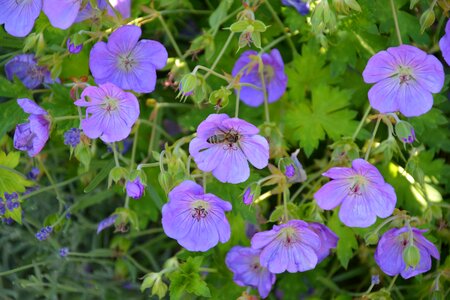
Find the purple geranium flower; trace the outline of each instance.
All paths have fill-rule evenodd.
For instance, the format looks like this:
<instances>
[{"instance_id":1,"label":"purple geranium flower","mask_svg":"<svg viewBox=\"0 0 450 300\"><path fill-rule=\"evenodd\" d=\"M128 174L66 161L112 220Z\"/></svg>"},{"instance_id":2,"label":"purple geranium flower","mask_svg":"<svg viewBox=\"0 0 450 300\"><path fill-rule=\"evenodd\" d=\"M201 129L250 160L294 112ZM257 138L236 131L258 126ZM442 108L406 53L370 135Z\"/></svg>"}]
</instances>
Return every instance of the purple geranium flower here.
<instances>
[{"instance_id":1,"label":"purple geranium flower","mask_svg":"<svg viewBox=\"0 0 450 300\"><path fill-rule=\"evenodd\" d=\"M266 298L270 292L272 286L275 282L276 278L275 274L271 273L267 268L261 266L259 257L260 257L261 250L254 249L247 247L235 246L227 253L225 261L227 266L234 274L233 279L235 283L241 286L249 286L257 289L262 298Z\"/></svg>"},{"instance_id":2,"label":"purple geranium flower","mask_svg":"<svg viewBox=\"0 0 450 300\"><path fill-rule=\"evenodd\" d=\"M287 178L288 183L295 183L304 182L307 178L307 176L305 171L297 156L300 150L298 148L296 151L291 154L290 158L285 160L286 164L285 170L284 173Z\"/></svg>"},{"instance_id":3,"label":"purple geranium flower","mask_svg":"<svg viewBox=\"0 0 450 300\"><path fill-rule=\"evenodd\" d=\"M212 194L204 194L202 187L194 182L187 180L175 187L168 195L169 202L164 205L162 209L162 223L165 233L170 237L177 240L180 245L190 251L206 251L217 245L218 242L224 243L228 241L230 237L230 226L225 215L225 211L230 211L232 207L230 203L219 198Z\"/></svg>"},{"instance_id":4,"label":"purple geranium flower","mask_svg":"<svg viewBox=\"0 0 450 300\"><path fill-rule=\"evenodd\" d=\"M138 177L133 181L128 181L126 184L126 192L128 196L134 199L138 199L141 198L144 192L145 187L140 178Z\"/></svg>"},{"instance_id":5,"label":"purple geranium flower","mask_svg":"<svg viewBox=\"0 0 450 300\"><path fill-rule=\"evenodd\" d=\"M427 240L422 233L427 231L414 228L402 227L404 228L394 228L387 231L381 238L378 244L375 254L375 260L383 272L391 276L399 274L406 279L428 271L431 269L431 255L438 260L440 256L438 251L434 244ZM403 256L404 250L410 246L417 247L420 254L420 259L418 263L415 267L409 266L405 263ZM410 243L412 240L412 246Z\"/></svg>"},{"instance_id":6,"label":"purple geranium flower","mask_svg":"<svg viewBox=\"0 0 450 300\"><path fill-rule=\"evenodd\" d=\"M409 117L422 115L430 110L433 104L433 97L432 93L437 93L442 89L444 82L444 73L442 64L437 58L415 47L408 45L400 45L402 46L388 48L386 51L381 51L370 58L363 73L363 78L366 83L376 83L369 91L368 95L371 106L382 113L387 113L399 111L404 115Z\"/></svg>"},{"instance_id":7,"label":"purple geranium flower","mask_svg":"<svg viewBox=\"0 0 450 300\"><path fill-rule=\"evenodd\" d=\"M43 0L43 11L47 16L52 26L62 29L66 29L70 27L74 22L77 16L81 6L82 0Z\"/></svg>"},{"instance_id":8,"label":"purple geranium flower","mask_svg":"<svg viewBox=\"0 0 450 300\"><path fill-rule=\"evenodd\" d=\"M49 137L50 127L50 123L47 112L32 100L25 98L17 99L19 105L26 113L30 114L28 118L28 122L19 124L16 127L14 135L14 147L19 150L23 151L27 151L29 156L32 157L36 156L42 149L45 145Z\"/></svg>"},{"instance_id":9,"label":"purple geranium flower","mask_svg":"<svg viewBox=\"0 0 450 300\"><path fill-rule=\"evenodd\" d=\"M444 58L448 65L450 65L450 20L448 21L447 21L445 29L445 35L440 39L439 44L442 54Z\"/></svg>"},{"instance_id":10,"label":"purple geranium flower","mask_svg":"<svg viewBox=\"0 0 450 300\"><path fill-rule=\"evenodd\" d=\"M310 10L309 8L309 4L307 0L303 1L304 0L281 0L282 4L286 6L290 6L295 8L298 12L298 13L302 15L306 15L308 14Z\"/></svg>"},{"instance_id":11,"label":"purple geranium flower","mask_svg":"<svg viewBox=\"0 0 450 300\"><path fill-rule=\"evenodd\" d=\"M320 223L312 222L313 223L309 223L309 228L316 233L319 237L321 242L321 246L317 252L318 259L318 263L324 260L329 254L331 249L336 248L338 240L339 240L338 236L326 226Z\"/></svg>"},{"instance_id":12,"label":"purple geranium flower","mask_svg":"<svg viewBox=\"0 0 450 300\"><path fill-rule=\"evenodd\" d=\"M191 142L189 146L189 151L196 163L199 169L205 172L211 172L220 182L238 183L246 181L250 175L250 171L247 160L256 168L261 169L267 166L269 157L269 146L267 140L258 134L260 129L245 121L238 118L230 118L225 114L212 114L197 127L197 136Z\"/></svg>"},{"instance_id":13,"label":"purple geranium flower","mask_svg":"<svg viewBox=\"0 0 450 300\"><path fill-rule=\"evenodd\" d=\"M246 104L253 107L260 106L264 101L264 95L262 89L262 84L260 74L258 73L259 65L258 52L251 50L244 52L236 62L232 71L232 75L237 76L240 72L241 74L240 82L252 84L260 88L260 90L247 86L241 86L240 99ZM278 49L273 49L270 54L266 53L262 54L261 58L263 65L263 71L269 104L270 103L277 101L285 92L287 85L287 77L284 72L284 63Z\"/></svg>"},{"instance_id":14,"label":"purple geranium flower","mask_svg":"<svg viewBox=\"0 0 450 300\"><path fill-rule=\"evenodd\" d=\"M375 223L377 217L385 218L392 214L394 210L396 202L396 195L392 186L385 182L381 174L376 168L366 161L362 159L357 159L352 162L352 168L342 167L333 167L322 175L333 179L316 192L314 196L319 207L326 210L330 210L342 204L339 213L340 220L346 225L352 227L368 227Z\"/></svg>"},{"instance_id":15,"label":"purple geranium flower","mask_svg":"<svg viewBox=\"0 0 450 300\"><path fill-rule=\"evenodd\" d=\"M247 205L249 205L254 202L253 201L254 196L251 191L251 189L250 187L246 189L243 195L243 203Z\"/></svg>"},{"instance_id":16,"label":"purple geranium flower","mask_svg":"<svg viewBox=\"0 0 450 300\"><path fill-rule=\"evenodd\" d=\"M14 57L5 64L5 70L6 76L9 80L13 80L15 75L28 89L33 89L44 83L51 83L55 82L51 79L51 75L49 71L46 67L38 65L34 54L21 54Z\"/></svg>"},{"instance_id":17,"label":"purple geranium flower","mask_svg":"<svg viewBox=\"0 0 450 300\"><path fill-rule=\"evenodd\" d=\"M133 125L139 117L139 104L137 98L131 93L125 92L110 82L97 87L91 86L86 88L81 94L81 98L75 102L76 106L87 107L86 112L86 118L82 120L81 125L85 135L92 139L100 137L101 140L108 143L119 141L125 139L130 133ZM86 102L86 96L88 99Z\"/></svg>"},{"instance_id":18,"label":"purple geranium flower","mask_svg":"<svg viewBox=\"0 0 450 300\"><path fill-rule=\"evenodd\" d=\"M17 37L23 37L27 35L32 29L36 20L40 13L42 5L42 0L29 0L25 1L9 0L0 0L0 25L5 24L5 30L10 34Z\"/></svg>"},{"instance_id":19,"label":"purple geranium flower","mask_svg":"<svg viewBox=\"0 0 450 300\"><path fill-rule=\"evenodd\" d=\"M90 53L89 65L96 83L100 84L108 82L114 83L122 89L131 90L142 93L147 93L151 92L155 89L156 79L156 69L161 69L166 65L168 54L163 45L157 41L147 40L138 41L141 35L141 30L139 26L127 25L121 27L112 33L109 38L108 43L103 42L99 42L95 44Z\"/></svg>"},{"instance_id":20,"label":"purple geranium flower","mask_svg":"<svg viewBox=\"0 0 450 300\"><path fill-rule=\"evenodd\" d=\"M118 216L119 215L112 215L107 218L99 222L97 229L97 234L98 234L105 229L114 225Z\"/></svg>"},{"instance_id":21,"label":"purple geranium flower","mask_svg":"<svg viewBox=\"0 0 450 300\"><path fill-rule=\"evenodd\" d=\"M268 268L271 273L281 273L287 270L289 273L300 272L314 269L318 261L318 254L321 247L321 238L311 229L309 224L300 220L291 220L279 226L275 225L272 230L256 233L251 240L251 245L253 249L262 249L260 260L261 265Z\"/></svg>"}]
</instances>

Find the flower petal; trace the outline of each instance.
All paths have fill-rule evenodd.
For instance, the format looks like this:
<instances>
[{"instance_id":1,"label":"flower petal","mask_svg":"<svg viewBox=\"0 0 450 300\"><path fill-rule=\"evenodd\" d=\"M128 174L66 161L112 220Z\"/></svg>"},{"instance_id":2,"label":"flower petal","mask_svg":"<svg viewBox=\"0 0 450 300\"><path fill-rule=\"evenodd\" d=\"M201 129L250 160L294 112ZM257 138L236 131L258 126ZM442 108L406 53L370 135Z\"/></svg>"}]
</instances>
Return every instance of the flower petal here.
<instances>
[{"instance_id":1,"label":"flower petal","mask_svg":"<svg viewBox=\"0 0 450 300\"><path fill-rule=\"evenodd\" d=\"M53 27L56 27L64 30L70 27L74 22L77 16L80 9L81 4L82 0L43 0L43 10Z\"/></svg>"},{"instance_id":2,"label":"flower petal","mask_svg":"<svg viewBox=\"0 0 450 300\"><path fill-rule=\"evenodd\" d=\"M440 92L444 84L445 76L442 63L433 55L427 55L426 59L419 66L414 69L414 75L417 81L422 87L430 92L435 93Z\"/></svg>"},{"instance_id":3,"label":"flower petal","mask_svg":"<svg viewBox=\"0 0 450 300\"><path fill-rule=\"evenodd\" d=\"M223 154L226 150L223 150L224 145L213 145L206 142L198 138L194 138L190 143L189 148L190 155L193 157L199 169L205 172L210 172L214 170L218 165L222 163L223 159Z\"/></svg>"},{"instance_id":4,"label":"flower petal","mask_svg":"<svg viewBox=\"0 0 450 300\"><path fill-rule=\"evenodd\" d=\"M92 74L96 82L96 83L100 84L108 82L109 77L115 72L116 68L116 57L109 51L106 43L102 42L97 42L93 47L90 52L89 61L89 66Z\"/></svg>"},{"instance_id":5,"label":"flower petal","mask_svg":"<svg viewBox=\"0 0 450 300\"><path fill-rule=\"evenodd\" d=\"M387 231L381 238L377 246L376 252L374 257L376 262L383 272L390 276L394 276L398 274L404 270L406 266L403 260L402 253L403 255L403 249L401 245L397 240L397 238L400 233L398 229L394 228Z\"/></svg>"},{"instance_id":6,"label":"flower petal","mask_svg":"<svg viewBox=\"0 0 450 300\"><path fill-rule=\"evenodd\" d=\"M137 26L133 25L124 25L119 28L111 34L108 40L108 45L107 43L108 50L117 55L120 54L129 54L135 47L142 33L141 28Z\"/></svg>"},{"instance_id":7,"label":"flower petal","mask_svg":"<svg viewBox=\"0 0 450 300\"><path fill-rule=\"evenodd\" d=\"M386 183L376 188L368 187L364 192L365 196L372 210L378 217L385 218L391 215L395 209L396 201L397 200L394 188L389 184Z\"/></svg>"},{"instance_id":8,"label":"flower petal","mask_svg":"<svg viewBox=\"0 0 450 300\"><path fill-rule=\"evenodd\" d=\"M27 98L21 98L16 100L18 104L24 111L25 112L29 114L42 115L46 115L48 114L47 111L42 108L34 102L34 101Z\"/></svg>"},{"instance_id":9,"label":"flower petal","mask_svg":"<svg viewBox=\"0 0 450 300\"><path fill-rule=\"evenodd\" d=\"M352 227L358 227L365 228L375 223L376 219L376 215L374 211L372 211L371 206L368 199L363 195L354 194L346 197L342 203L339 213L339 217L342 222L347 226Z\"/></svg>"},{"instance_id":10,"label":"flower petal","mask_svg":"<svg viewBox=\"0 0 450 300\"><path fill-rule=\"evenodd\" d=\"M396 73L396 67L397 65L393 56L386 51L380 51L371 57L368 62L362 74L365 82L368 83L375 83L380 81L391 76Z\"/></svg>"},{"instance_id":11,"label":"flower petal","mask_svg":"<svg viewBox=\"0 0 450 300\"><path fill-rule=\"evenodd\" d=\"M372 107L382 113L395 112L399 110L399 106L397 102L399 86L398 79L394 78L387 78L380 81L373 86L369 91L368 95L369 101Z\"/></svg>"},{"instance_id":12,"label":"flower petal","mask_svg":"<svg viewBox=\"0 0 450 300\"><path fill-rule=\"evenodd\" d=\"M150 63L157 69L161 69L165 67L168 58L168 54L166 48L160 43L156 41L150 40L140 40L137 44L132 53L135 59L140 62L146 62Z\"/></svg>"},{"instance_id":13,"label":"flower petal","mask_svg":"<svg viewBox=\"0 0 450 300\"><path fill-rule=\"evenodd\" d=\"M433 102L433 98L432 94L417 83L414 83L409 85L401 85L398 92L397 97L398 104L400 112L407 117L412 117L421 115L427 112L432 108Z\"/></svg>"},{"instance_id":14,"label":"flower petal","mask_svg":"<svg viewBox=\"0 0 450 300\"><path fill-rule=\"evenodd\" d=\"M342 202L349 194L350 186L347 180L341 179L336 179L338 180L333 180L327 183L323 186L314 194L314 198L317 202L318 206L325 210L329 210L333 209L342 203Z\"/></svg>"},{"instance_id":15,"label":"flower petal","mask_svg":"<svg viewBox=\"0 0 450 300\"><path fill-rule=\"evenodd\" d=\"M253 166L259 169L263 169L268 165L269 155L269 145L266 139L258 134L253 136L247 137L246 136L242 137L239 143L240 147L244 153L246 157Z\"/></svg>"},{"instance_id":16,"label":"flower petal","mask_svg":"<svg viewBox=\"0 0 450 300\"><path fill-rule=\"evenodd\" d=\"M237 149L238 150L231 149L227 149L222 152L222 160L212 172L212 173L219 181L223 182L234 183L232 184L240 183L245 181L249 178L250 174L250 169L246 158L244 154L241 150Z\"/></svg>"},{"instance_id":17,"label":"flower petal","mask_svg":"<svg viewBox=\"0 0 450 300\"><path fill-rule=\"evenodd\" d=\"M27 35L32 29L34 25L35 21L39 15L42 7L42 0L22 1L21 0L20 4L14 0L4 0L0 2L0 6L4 12L4 14L0 13L0 24L5 23L5 30L10 34L17 37L23 37Z\"/></svg>"}]
</instances>

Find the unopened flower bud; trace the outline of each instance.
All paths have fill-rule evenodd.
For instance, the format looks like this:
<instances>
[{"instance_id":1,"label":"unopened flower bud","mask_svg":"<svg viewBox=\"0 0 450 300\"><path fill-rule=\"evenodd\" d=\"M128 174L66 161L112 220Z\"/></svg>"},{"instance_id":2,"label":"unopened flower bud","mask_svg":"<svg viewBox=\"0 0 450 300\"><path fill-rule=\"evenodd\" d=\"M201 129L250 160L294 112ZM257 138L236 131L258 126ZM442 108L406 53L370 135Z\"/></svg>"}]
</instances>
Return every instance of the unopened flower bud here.
<instances>
[{"instance_id":1,"label":"unopened flower bud","mask_svg":"<svg viewBox=\"0 0 450 300\"><path fill-rule=\"evenodd\" d=\"M374 245L378 243L379 238L378 233L374 232L373 232L369 234L365 237L366 246L367 245Z\"/></svg>"},{"instance_id":2,"label":"unopened flower bud","mask_svg":"<svg viewBox=\"0 0 450 300\"><path fill-rule=\"evenodd\" d=\"M247 187L243 195L243 200L244 204L248 205L252 204L254 200L258 198L260 196L261 190L260 186L256 183L254 183Z\"/></svg>"},{"instance_id":3,"label":"unopened flower bud","mask_svg":"<svg viewBox=\"0 0 450 300\"><path fill-rule=\"evenodd\" d=\"M421 256L420 255L419 249L416 246L412 245L408 245L403 251L403 259L405 263L408 267L410 266L414 268L419 264Z\"/></svg>"},{"instance_id":4,"label":"unopened flower bud","mask_svg":"<svg viewBox=\"0 0 450 300\"><path fill-rule=\"evenodd\" d=\"M421 31L422 33L428 28L435 22L435 14L433 9L429 8L424 12L420 18Z\"/></svg>"},{"instance_id":5,"label":"unopened flower bud","mask_svg":"<svg viewBox=\"0 0 450 300\"><path fill-rule=\"evenodd\" d=\"M191 73L184 75L180 82L179 87L179 91L180 91L177 97L181 96L182 97L186 97L192 94L194 90L197 86L198 85L198 81L197 76Z\"/></svg>"},{"instance_id":6,"label":"unopened flower bud","mask_svg":"<svg viewBox=\"0 0 450 300\"><path fill-rule=\"evenodd\" d=\"M412 125L405 121L400 121L396 123L395 127L395 131L397 136L403 143L407 143L409 144L413 143L416 139L415 133L414 129Z\"/></svg>"},{"instance_id":7,"label":"unopened flower bud","mask_svg":"<svg viewBox=\"0 0 450 300\"><path fill-rule=\"evenodd\" d=\"M218 90L214 91L210 94L209 101L212 105L217 106L215 107L219 109L224 107L228 105L229 101L229 96L231 95L231 91L225 88L226 87L222 87Z\"/></svg>"}]
</instances>

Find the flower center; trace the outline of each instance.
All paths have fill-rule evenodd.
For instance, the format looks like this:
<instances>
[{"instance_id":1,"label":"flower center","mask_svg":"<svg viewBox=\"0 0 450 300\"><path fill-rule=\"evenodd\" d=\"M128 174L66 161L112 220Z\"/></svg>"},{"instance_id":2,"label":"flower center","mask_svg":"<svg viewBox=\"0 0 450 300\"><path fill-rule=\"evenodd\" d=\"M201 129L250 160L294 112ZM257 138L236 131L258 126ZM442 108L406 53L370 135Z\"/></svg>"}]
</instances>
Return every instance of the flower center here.
<instances>
[{"instance_id":1,"label":"flower center","mask_svg":"<svg viewBox=\"0 0 450 300\"><path fill-rule=\"evenodd\" d=\"M127 53L129 54L119 56L118 61L118 67L124 71L128 72L132 70L137 64L136 60L134 58L131 53Z\"/></svg>"},{"instance_id":2,"label":"flower center","mask_svg":"<svg viewBox=\"0 0 450 300\"><path fill-rule=\"evenodd\" d=\"M362 195L362 190L367 183L367 179L363 176L359 175L357 175L352 178L353 179L352 184L350 188L349 195L355 195L353 194Z\"/></svg>"},{"instance_id":3,"label":"flower center","mask_svg":"<svg viewBox=\"0 0 450 300\"><path fill-rule=\"evenodd\" d=\"M408 82L414 79L414 78L412 75L413 73L411 68L406 66L399 66L397 70L398 72L398 77L401 85L406 83L407 85L408 83Z\"/></svg>"},{"instance_id":4,"label":"flower center","mask_svg":"<svg viewBox=\"0 0 450 300\"><path fill-rule=\"evenodd\" d=\"M107 97L104 99L104 103L102 104L102 108L108 112L111 112L117 110L118 106L118 100L114 98Z\"/></svg>"},{"instance_id":5,"label":"flower center","mask_svg":"<svg viewBox=\"0 0 450 300\"><path fill-rule=\"evenodd\" d=\"M288 247L297 242L298 242L299 239L297 233L295 229L291 227L284 227L280 232L278 236L278 238L282 239L284 246L288 246Z\"/></svg>"},{"instance_id":6,"label":"flower center","mask_svg":"<svg viewBox=\"0 0 450 300\"><path fill-rule=\"evenodd\" d=\"M192 204L191 213L192 218L198 221L207 217L208 213L209 204L206 202L202 200L197 200Z\"/></svg>"}]
</instances>

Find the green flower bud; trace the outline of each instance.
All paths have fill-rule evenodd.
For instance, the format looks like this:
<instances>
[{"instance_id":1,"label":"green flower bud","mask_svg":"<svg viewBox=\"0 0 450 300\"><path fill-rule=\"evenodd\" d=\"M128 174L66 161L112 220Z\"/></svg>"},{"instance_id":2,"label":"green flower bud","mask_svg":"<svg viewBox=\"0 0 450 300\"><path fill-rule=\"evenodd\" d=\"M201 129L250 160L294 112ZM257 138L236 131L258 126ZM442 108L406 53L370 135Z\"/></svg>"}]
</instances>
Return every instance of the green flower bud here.
<instances>
[{"instance_id":1,"label":"green flower bud","mask_svg":"<svg viewBox=\"0 0 450 300\"><path fill-rule=\"evenodd\" d=\"M410 144L414 142L416 140L415 133L414 129L412 125L405 121L400 121L396 123L395 128L395 133L401 142Z\"/></svg>"},{"instance_id":2,"label":"green flower bud","mask_svg":"<svg viewBox=\"0 0 450 300\"><path fill-rule=\"evenodd\" d=\"M180 82L179 87L179 91L180 91L177 97L186 97L191 95L198 84L198 80L197 76L191 73L184 75Z\"/></svg>"},{"instance_id":3,"label":"green flower bud","mask_svg":"<svg viewBox=\"0 0 450 300\"><path fill-rule=\"evenodd\" d=\"M117 166L112 169L111 170L109 174L108 185L109 187L111 184L113 180L116 183L122 179L126 179L128 176L128 170L123 167L117 167Z\"/></svg>"},{"instance_id":4,"label":"green flower bud","mask_svg":"<svg viewBox=\"0 0 450 300\"><path fill-rule=\"evenodd\" d=\"M349 138L344 138L331 145L331 147L333 151L331 156L333 161L337 162L340 164L352 161L357 158L359 158L359 147Z\"/></svg>"},{"instance_id":5,"label":"green flower bud","mask_svg":"<svg viewBox=\"0 0 450 300\"><path fill-rule=\"evenodd\" d=\"M231 32L241 32L245 31L250 24L250 21L248 20L241 20L243 21L238 21L232 24L229 28Z\"/></svg>"},{"instance_id":6,"label":"green flower bud","mask_svg":"<svg viewBox=\"0 0 450 300\"><path fill-rule=\"evenodd\" d=\"M365 241L366 245L374 245L378 243L379 238L378 233L374 232L372 232L365 236Z\"/></svg>"},{"instance_id":7,"label":"green flower bud","mask_svg":"<svg viewBox=\"0 0 450 300\"><path fill-rule=\"evenodd\" d=\"M404 261L408 267L410 266L414 268L417 266L420 261L421 256L420 255L419 249L416 246L412 245L408 245L403 251L403 259Z\"/></svg>"},{"instance_id":8,"label":"green flower bud","mask_svg":"<svg viewBox=\"0 0 450 300\"><path fill-rule=\"evenodd\" d=\"M228 105L229 101L229 96L231 95L231 91L225 88L226 87L222 87L218 90L214 91L210 94L209 101L212 105L213 105L218 109L222 108Z\"/></svg>"},{"instance_id":9,"label":"green flower bud","mask_svg":"<svg viewBox=\"0 0 450 300\"><path fill-rule=\"evenodd\" d=\"M424 12L420 18L421 32L422 33L428 28L435 22L435 14L433 9L429 8Z\"/></svg>"}]
</instances>

